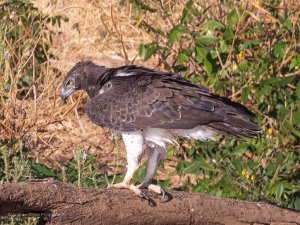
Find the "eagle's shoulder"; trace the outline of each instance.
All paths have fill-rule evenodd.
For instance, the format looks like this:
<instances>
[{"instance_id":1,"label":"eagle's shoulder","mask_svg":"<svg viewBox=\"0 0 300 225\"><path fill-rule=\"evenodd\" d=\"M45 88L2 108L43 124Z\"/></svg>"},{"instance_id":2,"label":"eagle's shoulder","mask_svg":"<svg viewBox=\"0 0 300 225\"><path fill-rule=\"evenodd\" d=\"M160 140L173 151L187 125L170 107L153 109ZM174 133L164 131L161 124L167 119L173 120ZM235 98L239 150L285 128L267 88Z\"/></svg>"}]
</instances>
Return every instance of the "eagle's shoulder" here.
<instances>
[{"instance_id":1,"label":"eagle's shoulder","mask_svg":"<svg viewBox=\"0 0 300 225\"><path fill-rule=\"evenodd\" d=\"M178 73L165 72L134 65L124 66L115 68L111 68L106 71L104 75L105 79L103 79L107 82L113 83L118 86L120 84L123 86L131 85L131 87L142 87L146 85L159 87L163 86L167 88L190 88L194 91L196 90L207 94L212 92L208 89L201 85L192 83L192 82L184 78Z\"/></svg>"}]
</instances>

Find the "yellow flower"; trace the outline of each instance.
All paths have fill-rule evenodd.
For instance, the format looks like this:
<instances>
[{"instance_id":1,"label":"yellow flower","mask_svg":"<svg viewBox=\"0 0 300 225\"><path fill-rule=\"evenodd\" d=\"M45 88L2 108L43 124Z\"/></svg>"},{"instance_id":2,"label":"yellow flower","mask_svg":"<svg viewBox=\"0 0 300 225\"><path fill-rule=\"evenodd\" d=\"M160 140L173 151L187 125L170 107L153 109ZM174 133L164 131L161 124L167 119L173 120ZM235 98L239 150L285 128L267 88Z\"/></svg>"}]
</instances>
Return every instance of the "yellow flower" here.
<instances>
[{"instance_id":1,"label":"yellow flower","mask_svg":"<svg viewBox=\"0 0 300 225\"><path fill-rule=\"evenodd\" d=\"M260 2L261 1L257 0L255 2L256 7L260 7Z\"/></svg>"},{"instance_id":2,"label":"yellow flower","mask_svg":"<svg viewBox=\"0 0 300 225\"><path fill-rule=\"evenodd\" d=\"M243 60L244 58L244 52L242 51L240 51L239 55L238 53L238 58L239 60Z\"/></svg>"},{"instance_id":3,"label":"yellow flower","mask_svg":"<svg viewBox=\"0 0 300 225\"><path fill-rule=\"evenodd\" d=\"M268 129L268 134L271 136L273 133L273 129L271 128Z\"/></svg>"},{"instance_id":4,"label":"yellow flower","mask_svg":"<svg viewBox=\"0 0 300 225\"><path fill-rule=\"evenodd\" d=\"M241 174L242 176L246 176L247 172L245 169L243 169Z\"/></svg>"},{"instance_id":5,"label":"yellow flower","mask_svg":"<svg viewBox=\"0 0 300 225\"><path fill-rule=\"evenodd\" d=\"M251 181L254 182L255 178L256 177L252 174L250 177Z\"/></svg>"}]
</instances>

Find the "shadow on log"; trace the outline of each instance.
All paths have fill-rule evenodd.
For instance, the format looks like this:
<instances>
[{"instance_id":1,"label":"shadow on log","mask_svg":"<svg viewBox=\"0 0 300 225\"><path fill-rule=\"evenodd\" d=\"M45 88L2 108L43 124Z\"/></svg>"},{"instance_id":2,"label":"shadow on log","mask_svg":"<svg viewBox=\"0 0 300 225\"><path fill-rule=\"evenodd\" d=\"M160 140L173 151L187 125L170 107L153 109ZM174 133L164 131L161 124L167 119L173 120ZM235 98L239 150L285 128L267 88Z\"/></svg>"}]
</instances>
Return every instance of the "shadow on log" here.
<instances>
[{"instance_id":1,"label":"shadow on log","mask_svg":"<svg viewBox=\"0 0 300 225\"><path fill-rule=\"evenodd\" d=\"M159 198L152 195L157 204L156 206L150 206L147 201L136 196L128 190L104 189L79 188L72 185L53 180L37 180L25 182L0 185L0 216L5 216L13 214L18 214L41 215L41 224L119 224L183 224L181 225L191 224L222 225L222 224L239 225L261 224L280 225L300 225L300 212L290 210L282 208L263 202L248 202L239 200L216 197L206 195L181 192L169 192L174 198L168 202L160 202Z\"/></svg>"}]
</instances>

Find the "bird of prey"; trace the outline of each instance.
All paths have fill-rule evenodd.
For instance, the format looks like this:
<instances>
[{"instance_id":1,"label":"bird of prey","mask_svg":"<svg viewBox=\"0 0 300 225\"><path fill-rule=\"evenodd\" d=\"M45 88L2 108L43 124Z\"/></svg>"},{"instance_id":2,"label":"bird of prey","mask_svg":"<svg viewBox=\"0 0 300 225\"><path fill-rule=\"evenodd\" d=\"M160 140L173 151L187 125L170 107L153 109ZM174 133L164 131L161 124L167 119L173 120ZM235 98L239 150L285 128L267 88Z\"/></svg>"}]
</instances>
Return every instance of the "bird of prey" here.
<instances>
[{"instance_id":1,"label":"bird of prey","mask_svg":"<svg viewBox=\"0 0 300 225\"><path fill-rule=\"evenodd\" d=\"M158 71L138 66L124 66L116 68L109 68L97 65L90 61L80 61L67 74L64 80L61 97L64 102L76 90L85 90L90 98L86 105L86 113L92 122L100 126L121 134L126 147L127 159L127 170L123 182L111 186L117 188L128 188L138 195L149 200L149 196L142 190L147 189L160 194L164 198L166 193L160 186L151 184L159 163L166 155L166 150L168 146L176 142L176 138L181 137L197 140L214 140L218 135L222 134L240 138L241 137L255 138L261 131L258 125L249 120L256 116L245 107L226 98L214 94L204 87L196 85L176 74ZM136 186L131 183L134 173L139 167L144 151L144 144L148 154L148 162L146 175L142 183Z\"/></svg>"}]
</instances>

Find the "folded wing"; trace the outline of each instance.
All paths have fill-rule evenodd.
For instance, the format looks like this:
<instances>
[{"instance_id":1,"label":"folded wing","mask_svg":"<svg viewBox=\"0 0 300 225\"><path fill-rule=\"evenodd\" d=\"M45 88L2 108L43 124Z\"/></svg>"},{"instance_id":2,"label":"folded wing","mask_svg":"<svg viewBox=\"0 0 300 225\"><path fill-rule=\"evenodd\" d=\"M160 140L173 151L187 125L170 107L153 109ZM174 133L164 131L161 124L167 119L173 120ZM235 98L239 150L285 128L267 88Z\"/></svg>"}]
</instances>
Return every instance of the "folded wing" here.
<instances>
[{"instance_id":1,"label":"folded wing","mask_svg":"<svg viewBox=\"0 0 300 225\"><path fill-rule=\"evenodd\" d=\"M205 125L210 127L218 132L234 136L239 136L254 137L260 132L260 128L254 123L249 120L254 116L250 111L240 104L232 102L229 99L220 97L209 92L206 88L197 86L179 77L173 77L162 74L158 75L152 73L143 75L118 76L112 77L106 83L96 96L91 99L87 104L86 109L87 114L92 121L98 125L107 127L117 131L131 131L139 129L144 129L148 127L170 129L191 129L200 125Z\"/></svg>"}]
</instances>

